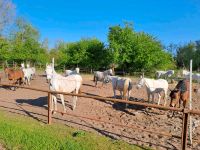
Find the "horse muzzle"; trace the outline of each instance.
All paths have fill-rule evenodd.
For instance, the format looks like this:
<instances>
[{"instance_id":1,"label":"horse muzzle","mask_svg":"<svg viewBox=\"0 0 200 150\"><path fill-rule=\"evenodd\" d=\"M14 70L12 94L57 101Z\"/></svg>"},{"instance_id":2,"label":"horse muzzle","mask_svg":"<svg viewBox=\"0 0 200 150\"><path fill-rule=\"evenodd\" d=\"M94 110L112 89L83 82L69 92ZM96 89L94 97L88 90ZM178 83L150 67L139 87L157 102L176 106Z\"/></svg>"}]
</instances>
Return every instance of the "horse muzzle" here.
<instances>
[{"instance_id":1,"label":"horse muzzle","mask_svg":"<svg viewBox=\"0 0 200 150\"><path fill-rule=\"evenodd\" d=\"M175 107L177 105L174 103L170 103L170 107Z\"/></svg>"}]
</instances>

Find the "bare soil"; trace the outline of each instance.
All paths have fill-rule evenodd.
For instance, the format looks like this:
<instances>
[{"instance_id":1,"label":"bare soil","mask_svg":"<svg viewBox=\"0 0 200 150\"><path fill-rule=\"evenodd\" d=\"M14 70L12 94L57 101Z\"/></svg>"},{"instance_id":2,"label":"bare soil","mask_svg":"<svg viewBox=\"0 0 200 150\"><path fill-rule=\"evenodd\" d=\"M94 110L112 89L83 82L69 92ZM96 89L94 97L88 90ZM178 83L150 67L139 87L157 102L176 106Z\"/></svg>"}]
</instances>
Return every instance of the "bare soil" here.
<instances>
[{"instance_id":1,"label":"bare soil","mask_svg":"<svg viewBox=\"0 0 200 150\"><path fill-rule=\"evenodd\" d=\"M130 105L126 108L124 104L100 101L95 99L87 98L78 98L76 110L72 111L71 108L71 104L72 96L65 96L65 100L67 108L67 112L75 115L79 115L108 121L114 123L130 126L137 126L143 129L152 130L156 132L167 132L181 137L182 121L182 114L180 113L175 114L175 116L171 118L171 112L162 110L145 108L140 106ZM172 138L129 128L127 128L101 122L92 121L87 119L83 119L66 115L62 115L58 113L53 115L53 122L62 123L68 126L72 126L80 129L98 133L115 139L121 139L133 144L150 147L154 149L164 150L173 149L181 149L181 139L177 138ZM16 91L10 90L9 88L1 87L0 90L0 110L17 114L31 117L43 123L47 123L47 93L18 88ZM83 75L83 85L81 89L83 95L94 95L108 97L113 97L112 85L110 83L101 88L100 89L101 84L99 83L97 88L95 87L91 76L87 75ZM138 101L146 103L147 96L145 88L138 89L134 86L131 96L131 101ZM34 80L31 81L30 87L45 89L49 88L44 75L37 75ZM200 149L200 126L195 129L194 139L199 140L199 142L195 141L193 147L188 145L189 149ZM193 92L193 108L200 110L200 94ZM64 111L61 104L59 101L58 107L59 111ZM2 79L2 83L8 83L7 79ZM173 89L176 84L170 84L170 88ZM199 116L192 117L200 120ZM136 85L136 78L132 80ZM196 83L193 88L197 88ZM169 100L167 104L169 107ZM163 105L163 100L161 105Z\"/></svg>"}]
</instances>

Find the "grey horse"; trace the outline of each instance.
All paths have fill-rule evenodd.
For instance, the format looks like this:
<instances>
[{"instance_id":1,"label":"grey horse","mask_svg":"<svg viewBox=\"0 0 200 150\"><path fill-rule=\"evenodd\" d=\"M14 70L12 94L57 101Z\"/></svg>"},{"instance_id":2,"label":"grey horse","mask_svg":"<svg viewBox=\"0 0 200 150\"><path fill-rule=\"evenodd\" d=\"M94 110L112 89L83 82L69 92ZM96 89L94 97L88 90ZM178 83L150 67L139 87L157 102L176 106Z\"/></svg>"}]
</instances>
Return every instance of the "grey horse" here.
<instances>
[{"instance_id":1,"label":"grey horse","mask_svg":"<svg viewBox=\"0 0 200 150\"><path fill-rule=\"evenodd\" d=\"M94 71L94 76L93 80L95 83L95 87L97 87L97 83L98 81L102 82L102 88L104 84L109 82L109 80L106 80L106 77L109 75L111 75L112 77L113 73L112 69L108 69L110 70L107 70L103 72L98 71Z\"/></svg>"}]
</instances>

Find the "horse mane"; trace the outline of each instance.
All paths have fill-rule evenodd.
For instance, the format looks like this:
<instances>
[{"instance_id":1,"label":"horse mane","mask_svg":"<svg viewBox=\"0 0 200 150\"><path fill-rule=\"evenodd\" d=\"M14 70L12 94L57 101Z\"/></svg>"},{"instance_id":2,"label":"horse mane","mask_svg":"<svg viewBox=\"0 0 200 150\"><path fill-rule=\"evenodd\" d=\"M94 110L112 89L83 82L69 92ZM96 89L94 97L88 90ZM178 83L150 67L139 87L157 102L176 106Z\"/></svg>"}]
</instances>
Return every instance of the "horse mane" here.
<instances>
[{"instance_id":1,"label":"horse mane","mask_svg":"<svg viewBox=\"0 0 200 150\"><path fill-rule=\"evenodd\" d=\"M184 80L180 80L176 86L174 90L176 89L180 91L181 93L185 93L184 92L189 90L189 81L185 79Z\"/></svg>"}]
</instances>

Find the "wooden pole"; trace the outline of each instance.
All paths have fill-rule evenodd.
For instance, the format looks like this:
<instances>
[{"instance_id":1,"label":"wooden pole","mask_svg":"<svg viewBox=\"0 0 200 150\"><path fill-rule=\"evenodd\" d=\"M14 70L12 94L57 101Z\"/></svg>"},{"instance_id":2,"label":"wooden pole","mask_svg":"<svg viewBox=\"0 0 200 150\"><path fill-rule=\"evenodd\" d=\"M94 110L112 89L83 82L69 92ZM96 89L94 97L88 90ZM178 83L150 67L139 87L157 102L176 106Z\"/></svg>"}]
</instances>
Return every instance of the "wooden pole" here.
<instances>
[{"instance_id":1,"label":"wooden pole","mask_svg":"<svg viewBox=\"0 0 200 150\"><path fill-rule=\"evenodd\" d=\"M190 86L189 91L190 89L189 94L189 109L192 110L192 60L190 60L190 84L189 88ZM190 115L189 119L190 119L189 134L190 143L192 146L192 116Z\"/></svg>"},{"instance_id":2,"label":"wooden pole","mask_svg":"<svg viewBox=\"0 0 200 150\"><path fill-rule=\"evenodd\" d=\"M181 139L182 150L186 150L187 146L187 131L188 127L187 129L188 121L188 115L189 115L187 112L186 114L184 110L183 115L182 130L182 141Z\"/></svg>"},{"instance_id":3,"label":"wooden pole","mask_svg":"<svg viewBox=\"0 0 200 150\"><path fill-rule=\"evenodd\" d=\"M52 100L51 95L51 94L52 93L48 92L48 124L51 124L52 122L52 117L51 104L51 98Z\"/></svg>"}]
</instances>

